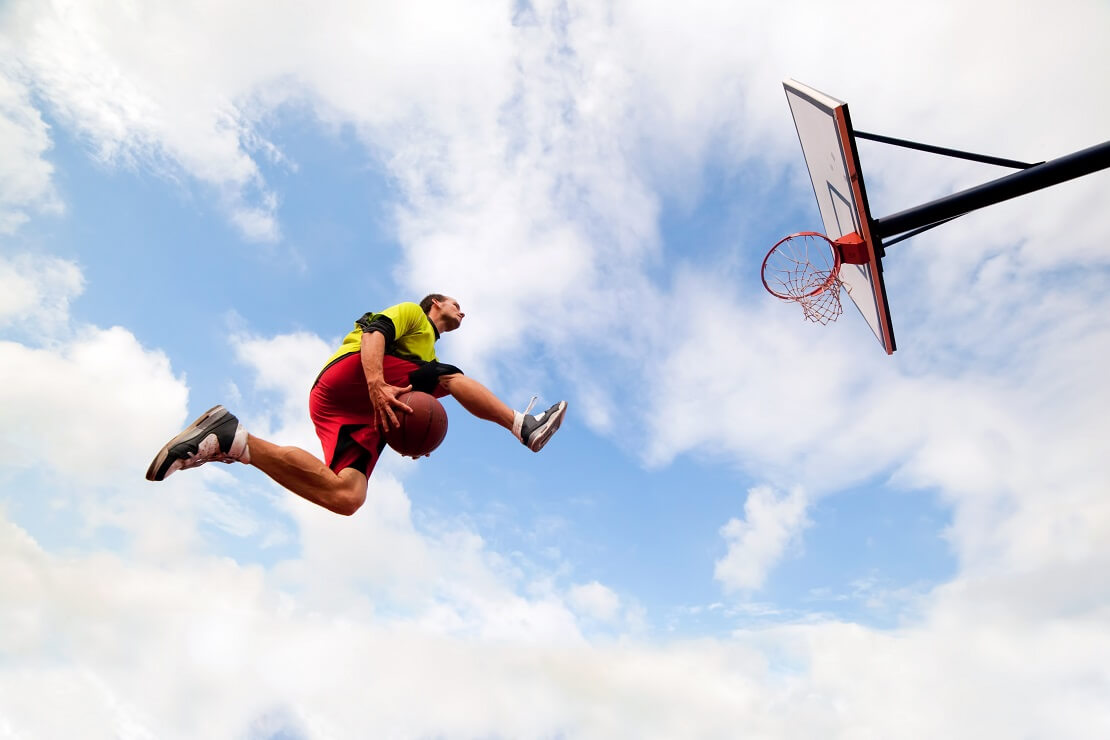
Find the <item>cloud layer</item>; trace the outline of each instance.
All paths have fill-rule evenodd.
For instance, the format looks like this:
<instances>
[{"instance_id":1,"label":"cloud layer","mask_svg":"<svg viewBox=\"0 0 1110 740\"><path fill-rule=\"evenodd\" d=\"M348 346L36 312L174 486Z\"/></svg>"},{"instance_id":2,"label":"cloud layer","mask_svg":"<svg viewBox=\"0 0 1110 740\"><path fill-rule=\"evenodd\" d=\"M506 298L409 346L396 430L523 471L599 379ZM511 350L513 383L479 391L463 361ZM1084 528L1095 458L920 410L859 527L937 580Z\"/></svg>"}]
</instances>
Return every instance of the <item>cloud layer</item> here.
<instances>
[{"instance_id":1,"label":"cloud layer","mask_svg":"<svg viewBox=\"0 0 1110 740\"><path fill-rule=\"evenodd\" d=\"M960 5L721 3L483 3L353 8L320 2L310 14L270 3L10 3L0 24L0 245L29 221L61 214L48 120L74 134L99 161L197 185L249 242L282 238L281 196L270 173L293 170L269 124L290 108L306 109L325 131L349 127L396 189L397 283L415 293L445 288L481 318L456 345L459 363L508 389L567 386L592 433L617 437L631 459L658 469L686 455L745 470L756 482L721 526L719 547L703 567L741 605L805 536L813 505L875 480L887 491L935 495L949 508L958 575L924 594L894 630L880 630L818 616L697 639L659 638L629 595L599 581L536 567L490 545L469 521L415 519L402 466L382 466L369 504L354 520L335 519L242 470L208 469L167 482L154 499L140 477L154 439L166 438L188 421L189 385L161 348L144 346L128 328L81 324L68 309L87 286L79 265L40 253L0 256L0 481L0 734L17 736L572 737L834 737L1088 737L1109 734L1110 586L1109 463L1099 447L1110 398L1100 371L1110 359L1105 173L976 214L892 249L886 264L900 353L887 359L851 314L823 332L762 295L750 266L778 228L809 227L808 192L779 81L789 75L849 101L859 128L1035 161L1095 144L1110 124L1110 71L1102 36L1110 21L1107 4L1077 0L1016 12L1000 2ZM308 332L259 336L246 331L227 339L258 405L245 418L253 431L316 450L302 394L331 342ZM992 177L976 167L861 147L874 208L882 214ZM706 196L745 177L732 240L686 256L665 234L664 216L690 219ZM499 359L522 345L552 357L549 370L521 369ZM1015 55L1013 38L1037 38Z\"/></svg>"}]
</instances>

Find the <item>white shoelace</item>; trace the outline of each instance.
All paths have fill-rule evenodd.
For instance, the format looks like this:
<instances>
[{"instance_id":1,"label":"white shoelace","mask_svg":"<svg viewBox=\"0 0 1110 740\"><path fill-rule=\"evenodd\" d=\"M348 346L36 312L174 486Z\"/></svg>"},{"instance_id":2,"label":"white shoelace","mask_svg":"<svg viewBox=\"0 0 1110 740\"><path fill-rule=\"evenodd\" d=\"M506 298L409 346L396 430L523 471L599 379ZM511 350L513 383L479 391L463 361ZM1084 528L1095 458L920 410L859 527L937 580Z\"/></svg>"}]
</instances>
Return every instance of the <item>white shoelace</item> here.
<instances>
[{"instance_id":1,"label":"white shoelace","mask_svg":"<svg viewBox=\"0 0 1110 740\"><path fill-rule=\"evenodd\" d=\"M523 416L527 416L533 407L538 398L539 397L534 395L531 399L528 405L523 412Z\"/></svg>"}]
</instances>

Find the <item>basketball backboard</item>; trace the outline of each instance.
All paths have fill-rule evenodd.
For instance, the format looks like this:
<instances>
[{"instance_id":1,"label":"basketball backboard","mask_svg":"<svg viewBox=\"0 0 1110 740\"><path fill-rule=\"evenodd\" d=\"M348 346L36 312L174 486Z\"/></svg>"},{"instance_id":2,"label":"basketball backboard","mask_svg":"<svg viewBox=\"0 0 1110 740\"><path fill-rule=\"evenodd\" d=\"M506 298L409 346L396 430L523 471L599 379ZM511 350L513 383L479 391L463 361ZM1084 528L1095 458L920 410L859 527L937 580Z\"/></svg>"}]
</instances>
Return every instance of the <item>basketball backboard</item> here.
<instances>
[{"instance_id":1,"label":"basketball backboard","mask_svg":"<svg viewBox=\"0 0 1110 740\"><path fill-rule=\"evenodd\" d=\"M869 208L847 104L788 78L784 86L816 197L826 237L835 240L854 232L863 239L868 257L862 264L842 264L839 275L846 291L887 353L895 352L895 343L882 272L883 247L880 240L873 235L874 225Z\"/></svg>"}]
</instances>

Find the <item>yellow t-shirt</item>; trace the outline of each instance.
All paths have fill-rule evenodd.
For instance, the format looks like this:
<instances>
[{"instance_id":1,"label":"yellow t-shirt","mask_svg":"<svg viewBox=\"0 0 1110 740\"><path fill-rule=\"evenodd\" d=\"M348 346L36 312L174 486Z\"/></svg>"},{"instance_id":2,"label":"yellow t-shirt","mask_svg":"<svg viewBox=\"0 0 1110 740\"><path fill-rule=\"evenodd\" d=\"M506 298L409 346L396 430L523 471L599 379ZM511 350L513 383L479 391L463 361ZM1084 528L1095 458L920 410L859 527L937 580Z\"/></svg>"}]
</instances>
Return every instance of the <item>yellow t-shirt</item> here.
<instances>
[{"instance_id":1,"label":"yellow t-shirt","mask_svg":"<svg viewBox=\"0 0 1110 740\"><path fill-rule=\"evenodd\" d=\"M434 343L439 337L439 332L417 303L405 302L385 309L378 313L366 313L355 322L355 327L342 341L339 348L326 362L325 369L338 360L350 354L360 352L362 335L369 331L378 331L385 336L385 354L420 363L436 360Z\"/></svg>"}]
</instances>

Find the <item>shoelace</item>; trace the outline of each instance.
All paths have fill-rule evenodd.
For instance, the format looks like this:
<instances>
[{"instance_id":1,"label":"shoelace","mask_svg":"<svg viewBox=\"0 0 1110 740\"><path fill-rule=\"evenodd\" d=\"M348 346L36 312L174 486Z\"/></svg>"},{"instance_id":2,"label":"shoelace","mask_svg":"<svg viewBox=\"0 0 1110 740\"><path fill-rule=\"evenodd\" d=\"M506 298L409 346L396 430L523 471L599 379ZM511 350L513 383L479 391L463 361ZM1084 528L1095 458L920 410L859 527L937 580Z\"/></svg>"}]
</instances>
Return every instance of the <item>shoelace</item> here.
<instances>
[{"instance_id":1,"label":"shoelace","mask_svg":"<svg viewBox=\"0 0 1110 740\"><path fill-rule=\"evenodd\" d=\"M187 453L186 457L182 458L182 469L188 469L198 467L209 462L218 462L229 464L239 461L240 458L231 455L220 448L218 442L216 444L216 453L201 454L200 446L214 435L208 435L198 442L197 450L193 452Z\"/></svg>"},{"instance_id":2,"label":"shoelace","mask_svg":"<svg viewBox=\"0 0 1110 740\"><path fill-rule=\"evenodd\" d=\"M523 412L524 417L528 415L537 400L538 396L534 395L531 399L528 405Z\"/></svg>"}]
</instances>

